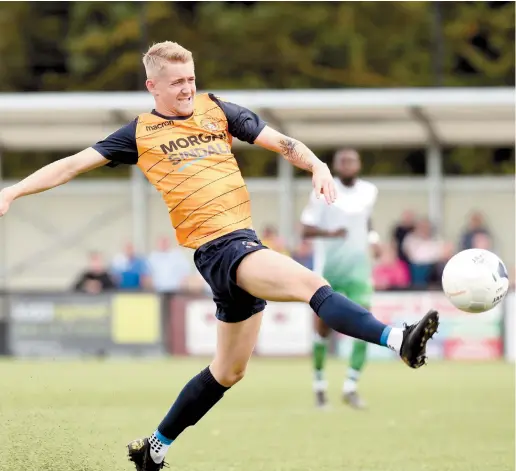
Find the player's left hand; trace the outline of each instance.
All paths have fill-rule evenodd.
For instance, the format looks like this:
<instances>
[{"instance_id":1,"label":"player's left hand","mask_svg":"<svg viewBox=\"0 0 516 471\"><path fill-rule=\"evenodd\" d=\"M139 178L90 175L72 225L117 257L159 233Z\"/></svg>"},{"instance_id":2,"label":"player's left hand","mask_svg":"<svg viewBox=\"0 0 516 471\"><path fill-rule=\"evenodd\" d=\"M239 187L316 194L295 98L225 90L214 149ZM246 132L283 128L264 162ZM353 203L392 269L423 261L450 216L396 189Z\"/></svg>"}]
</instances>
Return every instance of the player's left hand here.
<instances>
[{"instance_id":1,"label":"player's left hand","mask_svg":"<svg viewBox=\"0 0 516 471\"><path fill-rule=\"evenodd\" d=\"M322 162L315 167L314 166L313 173L312 182L315 192L317 198L319 198L321 194L325 197L327 203L330 204L334 203L336 199L336 189L334 180L328 167L325 163Z\"/></svg>"},{"instance_id":2,"label":"player's left hand","mask_svg":"<svg viewBox=\"0 0 516 471\"><path fill-rule=\"evenodd\" d=\"M0 217L5 215L8 211L11 204L13 200L13 198L11 194L8 189L4 189L0 191Z\"/></svg>"}]
</instances>

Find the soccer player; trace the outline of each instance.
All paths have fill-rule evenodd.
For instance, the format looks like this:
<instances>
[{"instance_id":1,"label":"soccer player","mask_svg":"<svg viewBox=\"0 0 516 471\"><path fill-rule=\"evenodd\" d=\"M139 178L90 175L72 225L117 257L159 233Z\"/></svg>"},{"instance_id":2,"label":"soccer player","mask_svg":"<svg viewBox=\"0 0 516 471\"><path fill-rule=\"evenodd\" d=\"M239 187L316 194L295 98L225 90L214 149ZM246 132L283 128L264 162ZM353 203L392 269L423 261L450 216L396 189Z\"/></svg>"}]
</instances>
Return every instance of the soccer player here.
<instances>
[{"instance_id":1,"label":"soccer player","mask_svg":"<svg viewBox=\"0 0 516 471\"><path fill-rule=\"evenodd\" d=\"M336 153L333 162L334 177L337 197L333 205L327 205L312 193L308 204L302 213L303 237L314 238L314 270L326 279L334 290L367 309L371 308L372 280L371 251L377 249L378 235L372 230L371 216L378 192L375 185L358 178L361 167L359 154L355 150L345 149ZM316 321L313 350L314 376L313 386L318 408L327 405L327 382L324 376L324 367L327 349L327 342L331 330L320 317L316 316ZM343 384L342 397L345 402L354 408L361 409L366 406L357 393L357 383L366 360L367 343L361 340L354 339L353 346L347 378Z\"/></svg>"},{"instance_id":2,"label":"soccer player","mask_svg":"<svg viewBox=\"0 0 516 471\"><path fill-rule=\"evenodd\" d=\"M14 200L20 197L44 191L65 183L80 174L101 166L137 165L149 181L161 194L169 210L170 218L180 244L195 250L194 259L196 266L211 288L217 308L218 329L216 354L212 362L186 384L157 428L149 437L132 441L128 446L129 458L139 471L155 471L163 468L165 454L173 442L186 428L195 424L243 377L258 336L266 300L306 302L329 327L344 334L393 349L409 367L418 368L425 363L426 344L435 332L439 321L437 311L431 310L417 323L401 329L388 326L375 319L371 313L333 290L323 278L289 258L263 246L252 228L249 194L231 150L232 137L278 152L292 164L311 172L315 193L331 205L336 198L335 183L328 168L302 142L284 135L267 126L254 112L210 94L196 94L194 62L190 52L178 44L167 41L152 46L142 58L147 75L146 85L155 100L155 109L145 113L96 144L78 153L47 165L0 193L0 215L5 214Z\"/></svg>"}]
</instances>

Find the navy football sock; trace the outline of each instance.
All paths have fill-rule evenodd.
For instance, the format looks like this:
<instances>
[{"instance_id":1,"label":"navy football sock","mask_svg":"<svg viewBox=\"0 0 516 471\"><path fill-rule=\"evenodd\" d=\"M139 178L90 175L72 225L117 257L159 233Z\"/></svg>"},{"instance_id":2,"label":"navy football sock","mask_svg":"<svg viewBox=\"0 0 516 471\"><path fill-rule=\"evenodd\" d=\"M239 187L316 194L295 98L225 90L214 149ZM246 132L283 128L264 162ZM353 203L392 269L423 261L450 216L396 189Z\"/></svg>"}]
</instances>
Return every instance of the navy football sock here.
<instances>
[{"instance_id":1,"label":"navy football sock","mask_svg":"<svg viewBox=\"0 0 516 471\"><path fill-rule=\"evenodd\" d=\"M166 416L158 427L159 436L164 438L170 442L176 439L187 427L195 425L221 398L229 388L219 384L213 376L209 368L206 368L189 381L182 390Z\"/></svg>"},{"instance_id":2,"label":"navy football sock","mask_svg":"<svg viewBox=\"0 0 516 471\"><path fill-rule=\"evenodd\" d=\"M340 294L335 292L330 286L326 285L318 289L310 301L310 306L319 317L331 328L343 334L372 343L384 346L387 346L387 341L391 328L377 320L369 311Z\"/></svg>"}]
</instances>

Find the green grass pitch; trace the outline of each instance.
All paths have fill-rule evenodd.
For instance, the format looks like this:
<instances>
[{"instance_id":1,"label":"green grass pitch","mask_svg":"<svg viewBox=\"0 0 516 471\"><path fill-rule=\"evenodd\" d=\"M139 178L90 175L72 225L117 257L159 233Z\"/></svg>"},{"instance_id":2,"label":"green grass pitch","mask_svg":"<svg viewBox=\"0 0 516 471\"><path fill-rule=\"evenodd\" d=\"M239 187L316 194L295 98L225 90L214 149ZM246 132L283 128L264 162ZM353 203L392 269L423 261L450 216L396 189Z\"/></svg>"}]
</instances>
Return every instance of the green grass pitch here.
<instances>
[{"instance_id":1,"label":"green grass pitch","mask_svg":"<svg viewBox=\"0 0 516 471\"><path fill-rule=\"evenodd\" d=\"M168 456L172 470L195 471L514 471L514 366L500 363L434 362L415 372L400 363L376 363L368 366L362 382L362 392L370 407L366 412L353 411L340 404L340 389L346 364L332 359L328 366L332 410L324 412L313 409L310 359L252 359L246 379L236 387L195 427L189 429L173 444ZM0 471L126 471L133 469L126 459L125 444L132 439L152 433L184 383L207 364L204 359L169 359L163 360L54 361L0 361Z\"/></svg>"}]
</instances>

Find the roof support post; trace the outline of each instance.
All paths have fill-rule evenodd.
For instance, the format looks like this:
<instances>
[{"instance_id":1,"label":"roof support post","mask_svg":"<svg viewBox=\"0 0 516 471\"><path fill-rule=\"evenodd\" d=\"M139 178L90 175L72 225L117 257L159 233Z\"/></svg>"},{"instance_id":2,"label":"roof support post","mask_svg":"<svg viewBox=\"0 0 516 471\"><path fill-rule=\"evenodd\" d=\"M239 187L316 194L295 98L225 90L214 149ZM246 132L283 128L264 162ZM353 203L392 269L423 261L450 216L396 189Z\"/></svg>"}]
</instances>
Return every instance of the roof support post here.
<instances>
[{"instance_id":1,"label":"roof support post","mask_svg":"<svg viewBox=\"0 0 516 471\"><path fill-rule=\"evenodd\" d=\"M434 141L430 141L426 150L426 165L428 197L428 215L438 233L442 234L443 228L444 196L442 159L442 150L438 143Z\"/></svg>"},{"instance_id":2,"label":"roof support post","mask_svg":"<svg viewBox=\"0 0 516 471\"><path fill-rule=\"evenodd\" d=\"M148 206L149 194L145 177L136 165L131 165L130 184L131 212L131 241L136 253L140 254L145 253L148 247ZM116 123L120 126L126 125L129 120L122 109L112 109L110 113Z\"/></svg>"},{"instance_id":3,"label":"roof support post","mask_svg":"<svg viewBox=\"0 0 516 471\"><path fill-rule=\"evenodd\" d=\"M136 165L131 165L131 205L132 227L132 242L136 253L141 254L146 252L148 240L148 222L147 218L148 212L148 203L149 195L147 190L145 177Z\"/></svg>"},{"instance_id":4,"label":"roof support post","mask_svg":"<svg viewBox=\"0 0 516 471\"><path fill-rule=\"evenodd\" d=\"M293 250L296 239L296 229L295 206L294 169L293 165L286 160L283 156L279 154L277 183L279 204L279 233L289 249ZM261 113L264 118L281 133L285 134L286 132L284 127L280 120L268 109L264 109Z\"/></svg>"},{"instance_id":5,"label":"roof support post","mask_svg":"<svg viewBox=\"0 0 516 471\"><path fill-rule=\"evenodd\" d=\"M426 177L428 197L428 216L437 232L442 234L444 227L443 223L444 205L444 186L442 153L442 149L435 129L431 121L419 107L414 107L410 110L412 114L425 130L427 134L426 159Z\"/></svg>"},{"instance_id":6,"label":"roof support post","mask_svg":"<svg viewBox=\"0 0 516 471\"><path fill-rule=\"evenodd\" d=\"M6 289L7 283L6 249L7 245L6 234L6 224L8 219L4 218L0 223L0 292ZM0 145L0 188L3 188L4 183L3 180L3 163L2 148Z\"/></svg>"}]
</instances>

